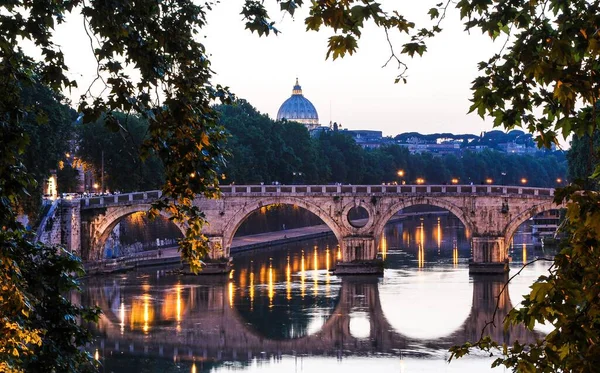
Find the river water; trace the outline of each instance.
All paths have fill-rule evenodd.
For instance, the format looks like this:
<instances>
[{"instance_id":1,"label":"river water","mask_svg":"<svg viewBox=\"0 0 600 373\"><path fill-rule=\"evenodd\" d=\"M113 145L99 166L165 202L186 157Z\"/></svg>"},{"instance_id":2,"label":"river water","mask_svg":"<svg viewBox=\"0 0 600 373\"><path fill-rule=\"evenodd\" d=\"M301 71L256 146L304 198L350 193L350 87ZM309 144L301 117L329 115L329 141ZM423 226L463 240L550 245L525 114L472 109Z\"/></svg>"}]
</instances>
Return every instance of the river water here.
<instances>
[{"instance_id":1,"label":"river water","mask_svg":"<svg viewBox=\"0 0 600 373\"><path fill-rule=\"evenodd\" d=\"M387 267L383 277L338 277L330 274L339 253L335 239L312 240L234 255L234 270L230 276L184 276L172 274L166 269L153 269L85 280L80 300L83 304L100 306L105 312L94 332L98 339L89 349L100 361L105 372L338 372L363 372L375 369L379 372L471 372L502 371L489 369L492 359L479 354L447 363L448 347L479 339L486 322L491 320L497 305L496 323L500 324L505 314L520 301L531 283L549 267L549 263L537 262L526 268L502 291L507 276L472 276L468 274L469 235L456 218L448 214L432 214L408 218L388 226L382 241L382 255ZM524 229L519 231L510 250L512 275L519 270L523 262L538 256L552 256L532 244L530 232ZM544 332L543 327L531 333L519 327L505 331L500 327L487 326L485 333L500 341L531 341Z\"/></svg>"}]
</instances>

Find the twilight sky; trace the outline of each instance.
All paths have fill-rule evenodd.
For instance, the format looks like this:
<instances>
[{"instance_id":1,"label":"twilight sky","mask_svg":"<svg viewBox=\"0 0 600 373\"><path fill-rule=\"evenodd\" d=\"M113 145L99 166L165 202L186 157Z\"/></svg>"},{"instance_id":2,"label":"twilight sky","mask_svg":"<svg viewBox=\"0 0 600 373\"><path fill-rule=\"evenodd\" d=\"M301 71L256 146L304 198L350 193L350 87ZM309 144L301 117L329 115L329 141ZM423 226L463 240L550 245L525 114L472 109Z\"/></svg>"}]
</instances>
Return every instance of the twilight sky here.
<instances>
[{"instance_id":1,"label":"twilight sky","mask_svg":"<svg viewBox=\"0 0 600 373\"><path fill-rule=\"evenodd\" d=\"M357 54L333 61L325 59L327 40L331 31L305 32L303 12L293 19L288 16L283 17L274 6L272 16L282 33L277 36L260 37L245 30L239 14L243 0L228 0L223 2L209 15L206 44L218 82L229 86L238 96L246 99L261 111L275 118L279 107L291 94L294 81L298 77L305 96L314 104L319 114L320 122L325 125L331 120L342 124L345 128L382 130L386 136L402 132L415 131L423 133L446 132L478 134L492 128L490 119L486 122L474 114L468 115L471 82L477 75L477 63L500 50L504 40L499 39L494 43L486 36L465 33L454 8L442 25L444 33L428 43L429 51L421 58L404 57L404 61L409 64L408 84L393 84L398 71L395 64L382 68L389 56L389 48L382 30L371 24L364 31ZM386 10L396 10L418 24L432 24L426 11L440 0L403 1L389 0L383 2ZM395 46L398 51L406 38L395 36Z\"/></svg>"},{"instance_id":2,"label":"twilight sky","mask_svg":"<svg viewBox=\"0 0 600 373\"><path fill-rule=\"evenodd\" d=\"M282 32L277 36L261 37L246 30L239 14L244 0L226 0L217 5L208 15L208 26L201 32L216 75L213 82L229 86L239 97L247 100L262 112L275 118L279 107L291 94L294 81L298 77L305 95L316 107L322 124L326 125L331 120L342 124L344 128L382 130L385 136L414 130L423 133L446 132L478 134L491 129L491 120L484 121L475 114L468 115L471 82L477 75L477 63L499 51L505 39L500 38L494 43L486 36L465 33L455 10L451 10L442 25L444 32L428 43L429 51L421 58L410 59L404 56L404 61L409 64L408 84L393 84L398 71L392 62L387 68L381 68L390 55L383 30L369 23L364 31L357 54L333 61L325 59L327 40L332 31L306 32L303 21L307 11L299 12L294 19L279 12L277 6L272 6L272 17ZM71 77L80 81L80 87L87 87L95 73L95 63L79 14L68 17L68 23L57 28L56 40L61 46L71 70ZM440 0L403 1L399 0L383 0L384 8L388 11L396 9L418 25L431 25L426 11ZM393 40L398 51L407 38L396 36ZM80 92L74 90L70 95L76 103Z\"/></svg>"}]
</instances>

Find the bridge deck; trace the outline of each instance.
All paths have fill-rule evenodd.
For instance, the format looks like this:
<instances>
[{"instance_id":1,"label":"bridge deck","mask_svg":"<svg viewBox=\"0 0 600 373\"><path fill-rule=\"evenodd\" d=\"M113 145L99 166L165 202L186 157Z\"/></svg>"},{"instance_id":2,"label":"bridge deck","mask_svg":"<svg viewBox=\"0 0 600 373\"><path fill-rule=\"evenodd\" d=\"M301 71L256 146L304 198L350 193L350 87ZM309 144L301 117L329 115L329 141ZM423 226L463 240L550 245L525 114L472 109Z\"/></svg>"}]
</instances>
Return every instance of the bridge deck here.
<instances>
[{"instance_id":1,"label":"bridge deck","mask_svg":"<svg viewBox=\"0 0 600 373\"><path fill-rule=\"evenodd\" d=\"M399 195L432 194L457 195L471 195L476 194L509 196L513 195L524 196L541 196L552 197L555 189L551 188L493 185L230 185L219 187L223 197L232 196L270 196L274 195L289 196L332 195L350 195L365 194L378 196L394 194ZM81 198L80 200L82 208L119 204L139 203L160 198L163 193L158 190L138 192Z\"/></svg>"}]
</instances>

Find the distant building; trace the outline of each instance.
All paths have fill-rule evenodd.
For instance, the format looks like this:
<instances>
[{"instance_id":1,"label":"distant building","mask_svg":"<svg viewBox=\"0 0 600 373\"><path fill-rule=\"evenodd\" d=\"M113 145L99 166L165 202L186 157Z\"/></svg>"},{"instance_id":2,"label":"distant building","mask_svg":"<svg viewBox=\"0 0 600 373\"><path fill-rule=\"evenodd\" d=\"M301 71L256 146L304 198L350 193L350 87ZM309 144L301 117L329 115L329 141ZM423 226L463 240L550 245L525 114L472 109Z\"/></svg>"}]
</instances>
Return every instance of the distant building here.
<instances>
[{"instance_id":1,"label":"distant building","mask_svg":"<svg viewBox=\"0 0 600 373\"><path fill-rule=\"evenodd\" d=\"M57 171L55 170L50 170L50 176L44 181L43 190L44 197L51 199L56 199L58 195L57 180Z\"/></svg>"},{"instance_id":2,"label":"distant building","mask_svg":"<svg viewBox=\"0 0 600 373\"><path fill-rule=\"evenodd\" d=\"M309 131L319 127L319 119L318 114L313 104L308 99L303 96L302 89L296 77L296 83L293 88L292 96L285 101L280 107L277 116L277 120L285 120L297 122L305 125Z\"/></svg>"},{"instance_id":3,"label":"distant building","mask_svg":"<svg viewBox=\"0 0 600 373\"><path fill-rule=\"evenodd\" d=\"M354 138L357 144L364 148L379 148L382 144L383 140L383 136L382 131L366 130L348 130L347 132Z\"/></svg>"}]
</instances>

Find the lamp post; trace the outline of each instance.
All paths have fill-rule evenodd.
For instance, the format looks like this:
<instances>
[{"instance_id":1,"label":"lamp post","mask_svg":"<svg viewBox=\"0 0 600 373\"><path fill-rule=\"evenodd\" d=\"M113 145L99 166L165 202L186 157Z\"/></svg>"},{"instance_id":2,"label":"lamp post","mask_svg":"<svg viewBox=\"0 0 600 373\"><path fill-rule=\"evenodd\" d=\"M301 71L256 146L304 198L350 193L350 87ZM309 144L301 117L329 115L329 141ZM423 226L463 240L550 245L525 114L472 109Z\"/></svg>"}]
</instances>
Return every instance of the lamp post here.
<instances>
[{"instance_id":1,"label":"lamp post","mask_svg":"<svg viewBox=\"0 0 600 373\"><path fill-rule=\"evenodd\" d=\"M404 178L405 172L405 171L401 169L397 171L397 174L400 179L400 184L405 184Z\"/></svg>"}]
</instances>

